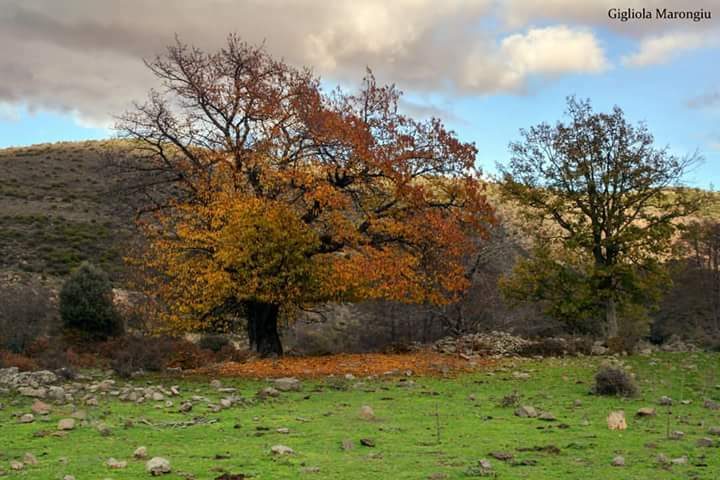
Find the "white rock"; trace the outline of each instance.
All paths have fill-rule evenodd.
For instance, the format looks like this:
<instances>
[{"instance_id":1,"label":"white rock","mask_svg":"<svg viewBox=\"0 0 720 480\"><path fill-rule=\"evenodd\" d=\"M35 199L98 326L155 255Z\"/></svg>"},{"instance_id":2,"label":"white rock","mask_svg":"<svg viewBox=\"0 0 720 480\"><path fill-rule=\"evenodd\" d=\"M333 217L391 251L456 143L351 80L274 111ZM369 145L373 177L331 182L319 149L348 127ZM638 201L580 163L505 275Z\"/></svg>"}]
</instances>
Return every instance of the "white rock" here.
<instances>
[{"instance_id":1,"label":"white rock","mask_svg":"<svg viewBox=\"0 0 720 480\"><path fill-rule=\"evenodd\" d=\"M114 469L123 469L127 467L127 462L125 461L120 461L114 458L109 458L106 462L106 464L109 468Z\"/></svg>"},{"instance_id":2,"label":"white rock","mask_svg":"<svg viewBox=\"0 0 720 480\"><path fill-rule=\"evenodd\" d=\"M147 448L144 446L140 446L134 451L133 456L134 458L139 459L144 459L148 457Z\"/></svg>"},{"instance_id":3,"label":"white rock","mask_svg":"<svg viewBox=\"0 0 720 480\"><path fill-rule=\"evenodd\" d=\"M169 473L171 472L171 467L170 463L167 459L160 457L154 457L147 462L146 463L146 471L152 475L157 476Z\"/></svg>"},{"instance_id":4,"label":"white rock","mask_svg":"<svg viewBox=\"0 0 720 480\"><path fill-rule=\"evenodd\" d=\"M275 445L271 447L271 452L276 455L290 455L295 453L293 449L287 446L281 445Z\"/></svg>"}]
</instances>

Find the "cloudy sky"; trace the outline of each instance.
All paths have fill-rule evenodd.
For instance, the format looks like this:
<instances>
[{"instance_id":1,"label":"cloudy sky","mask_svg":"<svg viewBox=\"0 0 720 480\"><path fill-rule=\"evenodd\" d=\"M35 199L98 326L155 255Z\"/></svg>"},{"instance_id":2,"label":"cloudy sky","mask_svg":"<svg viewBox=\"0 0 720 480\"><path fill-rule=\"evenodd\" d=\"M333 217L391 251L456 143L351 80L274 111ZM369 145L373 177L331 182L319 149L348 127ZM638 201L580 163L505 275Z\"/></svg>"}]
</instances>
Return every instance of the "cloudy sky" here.
<instances>
[{"instance_id":1,"label":"cloudy sky","mask_svg":"<svg viewBox=\"0 0 720 480\"><path fill-rule=\"evenodd\" d=\"M720 181L720 0L333 0L0 0L0 147L51 141L110 137L113 116L122 112L134 100L142 100L154 82L141 61L159 52L178 34L182 40L208 50L220 47L228 33L235 32L252 43L264 42L269 51L293 64L311 66L326 84L354 88L369 65L381 81L396 83L406 93L402 108L416 116L441 116L464 139L478 143L478 164L491 173L496 162L507 158L507 143L518 138L518 128L560 119L567 94L590 98L598 111L620 105L632 121L646 121L660 145L669 145L678 155L700 151L706 162L686 178L690 185L705 187ZM700 21L651 19L622 22L608 17L609 8L654 10L658 8L712 11L712 19Z\"/></svg>"}]
</instances>

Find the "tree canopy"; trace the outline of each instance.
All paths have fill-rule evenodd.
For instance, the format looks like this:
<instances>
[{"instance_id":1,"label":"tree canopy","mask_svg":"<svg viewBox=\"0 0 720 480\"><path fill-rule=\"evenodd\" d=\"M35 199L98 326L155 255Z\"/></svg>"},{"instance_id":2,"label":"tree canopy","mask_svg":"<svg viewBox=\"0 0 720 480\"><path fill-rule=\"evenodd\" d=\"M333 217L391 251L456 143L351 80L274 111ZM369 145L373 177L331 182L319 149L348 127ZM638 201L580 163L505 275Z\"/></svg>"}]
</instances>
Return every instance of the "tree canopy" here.
<instances>
[{"instance_id":1,"label":"tree canopy","mask_svg":"<svg viewBox=\"0 0 720 480\"><path fill-rule=\"evenodd\" d=\"M326 93L310 70L295 68L269 55L263 48L246 44L233 35L219 52L208 53L178 43L147 64L162 83L162 90L152 91L148 100L123 116L117 127L136 144L145 193L155 214L145 219L148 246L142 259L153 278L153 290L165 303L171 323L179 328L196 328L224 313L245 312L251 339L261 354L282 353L276 329L278 310L284 306L372 298L439 303L448 302L469 285L464 262L494 219L475 166L476 146L462 142L437 119L418 121L398 112L399 91L393 86L380 86L369 71L358 93L350 94L338 89ZM160 187L172 183L173 194Z\"/></svg>"},{"instance_id":2,"label":"tree canopy","mask_svg":"<svg viewBox=\"0 0 720 480\"><path fill-rule=\"evenodd\" d=\"M617 309L619 305L626 315L641 313L641 309L657 300L658 275L664 275L659 261L669 256L673 234L678 226L677 220L694 212L700 207L704 197L681 186L683 176L698 159L697 154L679 158L667 148L656 148L652 135L644 124L632 125L618 106L608 113L594 113L589 101L580 101L572 97L567 102L566 121L552 125L545 123L521 131L522 140L510 144L511 158L507 166L500 166L503 197L521 205L541 248L546 251L534 265L532 259L520 263L514 279L506 284L515 296L549 301L556 316L561 302L566 304L560 310L579 318L578 308L593 318L598 310L605 313L607 335L614 338L618 333ZM578 287L572 296L560 295L552 285L567 289L572 278Z\"/></svg>"}]
</instances>

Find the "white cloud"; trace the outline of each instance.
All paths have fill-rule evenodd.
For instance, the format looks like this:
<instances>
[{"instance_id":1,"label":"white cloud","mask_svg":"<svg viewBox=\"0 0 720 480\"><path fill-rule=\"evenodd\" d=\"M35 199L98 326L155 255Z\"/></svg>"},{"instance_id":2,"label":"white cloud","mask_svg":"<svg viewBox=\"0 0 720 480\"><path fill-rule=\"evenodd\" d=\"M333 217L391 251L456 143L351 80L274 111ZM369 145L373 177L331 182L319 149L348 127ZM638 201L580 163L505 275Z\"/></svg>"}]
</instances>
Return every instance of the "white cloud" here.
<instances>
[{"instance_id":1,"label":"white cloud","mask_svg":"<svg viewBox=\"0 0 720 480\"><path fill-rule=\"evenodd\" d=\"M718 45L720 39L717 34L702 32L675 32L662 35L649 37L641 40L638 50L634 53L623 57L622 61L624 65L632 67L642 67L651 65L667 63L681 53L705 47Z\"/></svg>"},{"instance_id":2,"label":"white cloud","mask_svg":"<svg viewBox=\"0 0 720 480\"><path fill-rule=\"evenodd\" d=\"M496 91L517 91L523 89L528 78L533 75L552 77L564 74L584 73L589 74L602 72L611 67L599 42L591 32L583 29L573 29L567 26L554 26L543 28L531 29L525 34L513 34L503 39L498 50L489 58L487 46L481 46L469 56L465 67L464 78L465 85L469 88Z\"/></svg>"}]
</instances>

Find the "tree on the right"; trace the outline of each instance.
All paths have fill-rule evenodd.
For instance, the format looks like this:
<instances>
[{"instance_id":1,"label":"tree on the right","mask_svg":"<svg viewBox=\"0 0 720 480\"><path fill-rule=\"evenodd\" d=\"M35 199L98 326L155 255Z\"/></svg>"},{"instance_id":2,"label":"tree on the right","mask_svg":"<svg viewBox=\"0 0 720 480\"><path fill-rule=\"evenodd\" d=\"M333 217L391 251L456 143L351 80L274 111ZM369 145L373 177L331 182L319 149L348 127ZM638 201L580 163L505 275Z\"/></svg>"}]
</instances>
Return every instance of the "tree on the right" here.
<instances>
[{"instance_id":1,"label":"tree on the right","mask_svg":"<svg viewBox=\"0 0 720 480\"><path fill-rule=\"evenodd\" d=\"M701 159L697 153L683 156L674 155L668 147L658 147L645 123L634 124L627 120L619 106L606 113L594 111L589 101L569 96L564 120L552 125L545 123L521 130L521 139L510 144L510 159L507 165L499 165L502 197L518 206L535 243L536 254L522 260L502 282L503 291L513 300L542 302L547 313L575 329L604 334L607 339L617 337L623 328L641 324L669 281L664 264L671 256L673 239L682 219L698 211L708 197L701 192L682 185L684 175Z\"/></svg>"}]
</instances>

